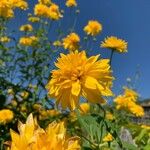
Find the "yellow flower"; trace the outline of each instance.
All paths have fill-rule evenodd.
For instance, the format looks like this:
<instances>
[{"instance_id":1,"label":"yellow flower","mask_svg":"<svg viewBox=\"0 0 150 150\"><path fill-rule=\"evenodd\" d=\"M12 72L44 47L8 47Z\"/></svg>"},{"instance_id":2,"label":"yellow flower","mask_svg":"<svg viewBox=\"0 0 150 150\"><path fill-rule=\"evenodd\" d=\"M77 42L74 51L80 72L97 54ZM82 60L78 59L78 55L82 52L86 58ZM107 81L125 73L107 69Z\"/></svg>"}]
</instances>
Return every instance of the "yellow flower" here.
<instances>
[{"instance_id":1,"label":"yellow flower","mask_svg":"<svg viewBox=\"0 0 150 150\"><path fill-rule=\"evenodd\" d=\"M48 9L47 15L48 17L49 18L53 20L59 20L62 16L59 10L59 6L53 3L53 5L52 3Z\"/></svg>"},{"instance_id":2,"label":"yellow flower","mask_svg":"<svg viewBox=\"0 0 150 150\"><path fill-rule=\"evenodd\" d=\"M51 110L47 110L47 112L48 116L53 117L57 116L61 113L59 111L54 109L49 109Z\"/></svg>"},{"instance_id":3,"label":"yellow flower","mask_svg":"<svg viewBox=\"0 0 150 150\"><path fill-rule=\"evenodd\" d=\"M58 40L53 42L53 46L57 47L61 47L62 45L61 41Z\"/></svg>"},{"instance_id":4,"label":"yellow flower","mask_svg":"<svg viewBox=\"0 0 150 150\"><path fill-rule=\"evenodd\" d=\"M23 99L27 99L29 95L30 94L26 91L22 91L24 92L20 92L22 93L20 94Z\"/></svg>"},{"instance_id":5,"label":"yellow flower","mask_svg":"<svg viewBox=\"0 0 150 150\"><path fill-rule=\"evenodd\" d=\"M130 98L126 98L124 95L121 95L117 96L114 100L115 104L116 102L116 107L118 110L121 109L128 109L129 108L129 104L132 105L130 104L134 104L133 103Z\"/></svg>"},{"instance_id":6,"label":"yellow flower","mask_svg":"<svg viewBox=\"0 0 150 150\"><path fill-rule=\"evenodd\" d=\"M18 127L18 131L21 133L19 134L12 130L10 130L10 132L12 140L11 146L11 150L29 150L29 145L34 141L32 140L34 137L34 135L37 129L38 132L38 127L35 122L33 118L32 114L30 114L27 119L26 123L24 124L20 122L19 121Z\"/></svg>"},{"instance_id":7,"label":"yellow flower","mask_svg":"<svg viewBox=\"0 0 150 150\"><path fill-rule=\"evenodd\" d=\"M59 115L61 113L59 111L54 109L49 109L51 110L41 110L40 113L40 119L42 120L46 119L50 117L55 117Z\"/></svg>"},{"instance_id":8,"label":"yellow flower","mask_svg":"<svg viewBox=\"0 0 150 150\"><path fill-rule=\"evenodd\" d=\"M31 31L33 30L33 27L29 24L24 24L26 25L22 25L20 28L20 31L26 31L24 32Z\"/></svg>"},{"instance_id":9,"label":"yellow flower","mask_svg":"<svg viewBox=\"0 0 150 150\"><path fill-rule=\"evenodd\" d=\"M105 40L101 43L101 47L104 48L112 49L117 51L118 52L122 53L127 52L127 42L126 42L123 40L113 36L105 38Z\"/></svg>"},{"instance_id":10,"label":"yellow flower","mask_svg":"<svg viewBox=\"0 0 150 150\"><path fill-rule=\"evenodd\" d=\"M81 115L85 115L90 112L90 105L87 103L84 103L80 104L78 109ZM77 120L77 115L75 111L71 111L69 115L69 121L74 122Z\"/></svg>"},{"instance_id":11,"label":"yellow flower","mask_svg":"<svg viewBox=\"0 0 150 150\"><path fill-rule=\"evenodd\" d=\"M49 8L45 5L43 4L36 4L34 8L34 13L35 15L43 17L47 17L47 13Z\"/></svg>"},{"instance_id":12,"label":"yellow flower","mask_svg":"<svg viewBox=\"0 0 150 150\"><path fill-rule=\"evenodd\" d=\"M46 5L50 5L52 3L51 0L38 0L39 3Z\"/></svg>"},{"instance_id":13,"label":"yellow flower","mask_svg":"<svg viewBox=\"0 0 150 150\"><path fill-rule=\"evenodd\" d=\"M10 38L6 36L2 36L4 37L0 37L0 42L5 43L6 43L10 42Z\"/></svg>"},{"instance_id":14,"label":"yellow flower","mask_svg":"<svg viewBox=\"0 0 150 150\"><path fill-rule=\"evenodd\" d=\"M26 46L33 46L38 42L38 38L34 36L29 36L31 37L21 37L19 41L20 44Z\"/></svg>"},{"instance_id":15,"label":"yellow flower","mask_svg":"<svg viewBox=\"0 0 150 150\"><path fill-rule=\"evenodd\" d=\"M0 3L0 17L8 18L12 18L14 15L13 8L12 10L11 3L7 0L1 0Z\"/></svg>"},{"instance_id":16,"label":"yellow flower","mask_svg":"<svg viewBox=\"0 0 150 150\"><path fill-rule=\"evenodd\" d=\"M11 99L11 103L13 107L16 107L18 103L17 104L17 100L13 99L12 101Z\"/></svg>"},{"instance_id":17,"label":"yellow flower","mask_svg":"<svg viewBox=\"0 0 150 150\"><path fill-rule=\"evenodd\" d=\"M12 111L8 109L3 109L1 110L0 111L0 124L5 124L9 122L13 119L14 115Z\"/></svg>"},{"instance_id":18,"label":"yellow flower","mask_svg":"<svg viewBox=\"0 0 150 150\"><path fill-rule=\"evenodd\" d=\"M25 10L28 8L28 3L24 0L10 0L11 4L13 8L19 8Z\"/></svg>"},{"instance_id":19,"label":"yellow flower","mask_svg":"<svg viewBox=\"0 0 150 150\"><path fill-rule=\"evenodd\" d=\"M99 55L88 58L87 57L84 50L83 52L78 52L67 54L68 55L61 54L61 57L57 59L59 61L55 64L58 69L57 70L53 70L52 73L51 79L46 86L49 96L53 98L56 98L56 102L57 104L61 104L62 108L64 108L68 107L73 110L78 106L80 96L82 96L86 98L89 102L96 103L103 103L106 101L101 97L104 96L112 96L112 92L110 88L110 83L113 79L110 68L109 61L108 59L102 59L98 60L99 56Z\"/></svg>"},{"instance_id":20,"label":"yellow flower","mask_svg":"<svg viewBox=\"0 0 150 150\"><path fill-rule=\"evenodd\" d=\"M150 126L148 125L143 125L145 124L141 125L141 128L145 129L150 130Z\"/></svg>"},{"instance_id":21,"label":"yellow flower","mask_svg":"<svg viewBox=\"0 0 150 150\"><path fill-rule=\"evenodd\" d=\"M17 8L23 9L27 9L28 5L27 2L26 2L23 0L1 0L0 3L0 16L6 18L10 18L14 17L14 9Z\"/></svg>"},{"instance_id":22,"label":"yellow flower","mask_svg":"<svg viewBox=\"0 0 150 150\"><path fill-rule=\"evenodd\" d=\"M144 109L139 105L135 104L130 107L130 111L137 117L141 117L144 116Z\"/></svg>"},{"instance_id":23,"label":"yellow flower","mask_svg":"<svg viewBox=\"0 0 150 150\"><path fill-rule=\"evenodd\" d=\"M60 150L80 150L81 148L79 144L79 139L78 137L74 137L68 138L66 133L66 129L64 123L64 122L57 123L55 122L51 122L53 123L49 124L46 130L47 131L41 132L37 135L37 139L34 144L33 142L32 148L36 150L42 150L40 149L49 150L55 150L53 149Z\"/></svg>"},{"instance_id":24,"label":"yellow flower","mask_svg":"<svg viewBox=\"0 0 150 150\"><path fill-rule=\"evenodd\" d=\"M81 114L87 114L90 110L90 105L87 103L84 103L80 104L80 105L79 109Z\"/></svg>"},{"instance_id":25,"label":"yellow flower","mask_svg":"<svg viewBox=\"0 0 150 150\"><path fill-rule=\"evenodd\" d=\"M111 142L113 140L113 136L109 133L103 138L103 142Z\"/></svg>"},{"instance_id":26,"label":"yellow flower","mask_svg":"<svg viewBox=\"0 0 150 150\"><path fill-rule=\"evenodd\" d=\"M27 106L25 105L21 105L20 110L22 112L27 112L28 110Z\"/></svg>"},{"instance_id":27,"label":"yellow flower","mask_svg":"<svg viewBox=\"0 0 150 150\"><path fill-rule=\"evenodd\" d=\"M38 17L29 17L28 20L29 21L33 23L41 21L40 20L40 18Z\"/></svg>"},{"instance_id":28,"label":"yellow flower","mask_svg":"<svg viewBox=\"0 0 150 150\"><path fill-rule=\"evenodd\" d=\"M37 110L38 112L42 107L42 105L38 103L36 103L33 105L33 109Z\"/></svg>"},{"instance_id":29,"label":"yellow flower","mask_svg":"<svg viewBox=\"0 0 150 150\"><path fill-rule=\"evenodd\" d=\"M53 20L57 20L61 18L62 16L59 10L59 6L53 3L49 6L51 7L49 7L46 5L39 3L41 4L36 4L34 9L34 13L35 15L44 17L49 18Z\"/></svg>"},{"instance_id":30,"label":"yellow flower","mask_svg":"<svg viewBox=\"0 0 150 150\"><path fill-rule=\"evenodd\" d=\"M124 88L124 92L123 95L120 95L115 98L114 101L116 104L116 109L121 110L119 109L123 109L127 111L128 111L138 117L140 117L144 116L144 110L140 105L136 104L137 99L138 97L138 93L133 90L128 88Z\"/></svg>"},{"instance_id":31,"label":"yellow flower","mask_svg":"<svg viewBox=\"0 0 150 150\"><path fill-rule=\"evenodd\" d=\"M30 84L27 86L31 89L37 90L36 89L38 88L37 85Z\"/></svg>"},{"instance_id":32,"label":"yellow flower","mask_svg":"<svg viewBox=\"0 0 150 150\"><path fill-rule=\"evenodd\" d=\"M13 95L14 93L13 89L8 89L7 92L8 94Z\"/></svg>"},{"instance_id":33,"label":"yellow flower","mask_svg":"<svg viewBox=\"0 0 150 150\"><path fill-rule=\"evenodd\" d=\"M33 30L33 27L29 24L25 24L27 25L23 25L20 27L20 31L26 31L24 32L31 31Z\"/></svg>"},{"instance_id":34,"label":"yellow flower","mask_svg":"<svg viewBox=\"0 0 150 150\"><path fill-rule=\"evenodd\" d=\"M48 125L47 129L45 130L39 127L35 119L34 121L33 117L31 113L27 119L26 124L19 123L18 129L19 133L19 134L13 131L14 130L9 131L11 132L12 143L11 144L11 150L52 150L56 149L57 150L80 150L81 148L79 144L79 137L72 137L68 138L69 136L67 135L65 126L64 122L56 123L58 122L52 122L52 123Z\"/></svg>"},{"instance_id":35,"label":"yellow flower","mask_svg":"<svg viewBox=\"0 0 150 150\"><path fill-rule=\"evenodd\" d=\"M112 113L111 113L107 111L106 112L106 119L110 120L114 120L115 118Z\"/></svg>"},{"instance_id":36,"label":"yellow flower","mask_svg":"<svg viewBox=\"0 0 150 150\"><path fill-rule=\"evenodd\" d=\"M73 7L77 6L77 4L76 0L67 0L66 2L66 6L69 7Z\"/></svg>"},{"instance_id":37,"label":"yellow flower","mask_svg":"<svg viewBox=\"0 0 150 150\"><path fill-rule=\"evenodd\" d=\"M95 36L99 34L102 30L102 26L98 21L94 20L90 20L86 26L85 25L84 30L87 34L88 35Z\"/></svg>"},{"instance_id":38,"label":"yellow flower","mask_svg":"<svg viewBox=\"0 0 150 150\"><path fill-rule=\"evenodd\" d=\"M79 46L80 38L76 33L70 33L68 36L63 39L63 44L64 48L69 50L72 51L78 50Z\"/></svg>"},{"instance_id":39,"label":"yellow flower","mask_svg":"<svg viewBox=\"0 0 150 150\"><path fill-rule=\"evenodd\" d=\"M124 87L124 95L126 95L126 97L131 97L129 98L133 100L131 101L137 101L137 99L139 96L137 92L133 90L126 87Z\"/></svg>"}]
</instances>

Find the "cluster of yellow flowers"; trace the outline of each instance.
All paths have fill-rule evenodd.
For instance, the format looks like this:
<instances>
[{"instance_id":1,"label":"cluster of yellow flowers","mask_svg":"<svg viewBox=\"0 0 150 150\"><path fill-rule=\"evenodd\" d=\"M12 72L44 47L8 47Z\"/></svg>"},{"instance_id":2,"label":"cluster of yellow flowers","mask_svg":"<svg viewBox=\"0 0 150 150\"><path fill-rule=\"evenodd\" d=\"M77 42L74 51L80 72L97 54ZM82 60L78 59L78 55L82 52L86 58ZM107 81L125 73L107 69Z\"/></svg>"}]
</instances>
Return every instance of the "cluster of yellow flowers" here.
<instances>
[{"instance_id":1,"label":"cluster of yellow flowers","mask_svg":"<svg viewBox=\"0 0 150 150\"><path fill-rule=\"evenodd\" d=\"M38 42L38 38L34 36L31 36L27 37L21 37L19 41L19 45L20 44L24 46L33 46Z\"/></svg>"},{"instance_id":2,"label":"cluster of yellow flowers","mask_svg":"<svg viewBox=\"0 0 150 150\"><path fill-rule=\"evenodd\" d=\"M39 0L39 3L35 5L34 12L35 15L40 17L44 17L54 20L58 20L62 17L63 17L61 13L60 14L59 6L54 3L50 2L52 1L46 0Z\"/></svg>"},{"instance_id":3,"label":"cluster of yellow flowers","mask_svg":"<svg viewBox=\"0 0 150 150\"><path fill-rule=\"evenodd\" d=\"M103 48L107 48L117 52L122 53L127 52L127 42L125 42L125 41L114 36L109 36L111 37L107 37L104 41L102 41L100 46ZM80 38L78 34L74 32L72 32L67 35L67 36L62 39L62 43L61 41L58 41L54 42L54 46L62 46L65 48L63 49L68 49L70 51L74 51L79 49L79 46ZM102 24L99 22L95 20L89 20L88 24L83 28L84 31L87 35L92 36L96 36L101 33L102 29Z\"/></svg>"},{"instance_id":4,"label":"cluster of yellow flowers","mask_svg":"<svg viewBox=\"0 0 150 150\"><path fill-rule=\"evenodd\" d=\"M144 115L144 111L142 107L140 105L136 104L136 103L138 96L138 92L137 94L134 90L127 88L125 88L124 93L123 95L119 95L119 96L115 98L114 102L116 103L116 108L119 109L123 109L128 111L138 117L142 117Z\"/></svg>"},{"instance_id":5,"label":"cluster of yellow flowers","mask_svg":"<svg viewBox=\"0 0 150 150\"><path fill-rule=\"evenodd\" d=\"M125 41L114 36L111 36L106 38L104 39L106 40L102 41L101 46L102 48L106 48L117 51L117 52L122 53L127 52L127 42L125 42Z\"/></svg>"},{"instance_id":6,"label":"cluster of yellow flowers","mask_svg":"<svg viewBox=\"0 0 150 150\"><path fill-rule=\"evenodd\" d=\"M4 109L0 110L0 124L6 124L6 123L11 121L13 119L14 115L12 111L8 109Z\"/></svg>"},{"instance_id":7,"label":"cluster of yellow flowers","mask_svg":"<svg viewBox=\"0 0 150 150\"><path fill-rule=\"evenodd\" d=\"M25 31L25 32L29 31L29 32L33 30L33 29L32 25L28 24L24 25L23 24L20 28L20 31Z\"/></svg>"},{"instance_id":8,"label":"cluster of yellow flowers","mask_svg":"<svg viewBox=\"0 0 150 150\"><path fill-rule=\"evenodd\" d=\"M0 0L0 17L8 18L12 18L14 15L14 10L15 8L19 8L24 10L28 8L28 5L26 1L24 0Z\"/></svg>"},{"instance_id":9,"label":"cluster of yellow flowers","mask_svg":"<svg viewBox=\"0 0 150 150\"><path fill-rule=\"evenodd\" d=\"M56 103L58 104L60 103L63 109L64 108L68 107L72 110L73 110L79 105L79 101L80 97L81 96L85 97L89 102L96 103L106 103L102 96L112 96L113 94L111 90L112 81L113 79L110 68L109 61L108 59L102 59L98 60L99 56L100 55L89 57L91 58L87 58L85 51L80 52L76 52L65 55L66 54L60 54L61 57L57 59L59 61L55 64L58 69L52 71L52 78L48 83L46 87L48 91L49 96L53 98L56 98Z\"/></svg>"},{"instance_id":10,"label":"cluster of yellow flowers","mask_svg":"<svg viewBox=\"0 0 150 150\"><path fill-rule=\"evenodd\" d=\"M34 120L32 115L31 113L27 119L26 124L19 122L18 128L19 134L12 130L10 131L12 140L10 148L12 150L54 150L80 150L81 148L79 144L79 137L75 136L76 137L69 137L66 132L65 123L63 122L58 123L56 122L52 122L52 123L48 125L47 129L45 130L39 127L36 120Z\"/></svg>"}]
</instances>

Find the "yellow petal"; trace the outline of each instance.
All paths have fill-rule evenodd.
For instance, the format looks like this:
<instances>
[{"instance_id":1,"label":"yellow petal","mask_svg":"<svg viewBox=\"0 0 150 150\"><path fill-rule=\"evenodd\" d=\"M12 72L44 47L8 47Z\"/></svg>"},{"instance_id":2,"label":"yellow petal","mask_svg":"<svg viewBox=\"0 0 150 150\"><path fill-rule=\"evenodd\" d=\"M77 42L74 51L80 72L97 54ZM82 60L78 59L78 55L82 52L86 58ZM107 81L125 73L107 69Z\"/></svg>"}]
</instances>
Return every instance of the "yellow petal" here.
<instances>
[{"instance_id":1,"label":"yellow petal","mask_svg":"<svg viewBox=\"0 0 150 150\"><path fill-rule=\"evenodd\" d=\"M85 87L89 89L97 89L97 88L102 90L103 88L98 82L95 78L89 76L87 77L86 78L85 83Z\"/></svg>"},{"instance_id":2,"label":"yellow petal","mask_svg":"<svg viewBox=\"0 0 150 150\"><path fill-rule=\"evenodd\" d=\"M76 96L78 96L79 95L81 90L81 86L78 80L76 83L75 81L72 85L71 93Z\"/></svg>"}]
</instances>

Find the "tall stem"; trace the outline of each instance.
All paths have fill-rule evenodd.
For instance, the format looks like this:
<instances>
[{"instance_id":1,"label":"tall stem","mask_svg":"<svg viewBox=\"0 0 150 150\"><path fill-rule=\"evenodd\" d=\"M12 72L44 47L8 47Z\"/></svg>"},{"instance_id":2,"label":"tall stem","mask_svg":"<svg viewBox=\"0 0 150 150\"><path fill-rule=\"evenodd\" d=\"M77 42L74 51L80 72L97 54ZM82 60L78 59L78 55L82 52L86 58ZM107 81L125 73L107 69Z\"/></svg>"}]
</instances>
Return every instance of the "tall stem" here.
<instances>
[{"instance_id":1,"label":"tall stem","mask_svg":"<svg viewBox=\"0 0 150 150\"><path fill-rule=\"evenodd\" d=\"M114 49L111 50L110 61L110 67L112 63L113 53L114 55Z\"/></svg>"}]
</instances>

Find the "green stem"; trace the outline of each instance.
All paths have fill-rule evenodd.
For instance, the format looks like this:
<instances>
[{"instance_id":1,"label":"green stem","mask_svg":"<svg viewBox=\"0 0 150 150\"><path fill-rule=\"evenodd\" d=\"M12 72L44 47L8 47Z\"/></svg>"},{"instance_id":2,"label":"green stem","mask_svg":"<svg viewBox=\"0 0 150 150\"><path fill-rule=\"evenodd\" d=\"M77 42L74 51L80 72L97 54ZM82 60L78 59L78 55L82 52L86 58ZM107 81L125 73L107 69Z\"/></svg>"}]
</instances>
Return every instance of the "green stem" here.
<instances>
[{"instance_id":1,"label":"green stem","mask_svg":"<svg viewBox=\"0 0 150 150\"><path fill-rule=\"evenodd\" d=\"M98 103L98 107L103 111L103 117L105 120L106 113L105 109L99 104Z\"/></svg>"},{"instance_id":2,"label":"green stem","mask_svg":"<svg viewBox=\"0 0 150 150\"><path fill-rule=\"evenodd\" d=\"M112 63L113 53L114 55L114 49L111 50L110 61L110 67Z\"/></svg>"}]
</instances>

